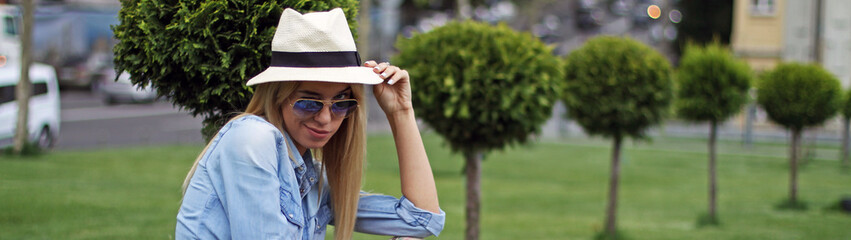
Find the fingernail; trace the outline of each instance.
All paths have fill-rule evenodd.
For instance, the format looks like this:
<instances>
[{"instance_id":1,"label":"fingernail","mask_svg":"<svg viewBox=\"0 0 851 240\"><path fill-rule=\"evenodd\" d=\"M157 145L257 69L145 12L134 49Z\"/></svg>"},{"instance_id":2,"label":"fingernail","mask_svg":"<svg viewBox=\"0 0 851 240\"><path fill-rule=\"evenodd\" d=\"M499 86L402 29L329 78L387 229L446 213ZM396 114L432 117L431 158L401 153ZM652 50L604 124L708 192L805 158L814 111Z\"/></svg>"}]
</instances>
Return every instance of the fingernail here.
<instances>
[{"instance_id":1,"label":"fingernail","mask_svg":"<svg viewBox=\"0 0 851 240\"><path fill-rule=\"evenodd\" d=\"M387 77L386 73L383 72L379 75L383 78L387 78Z\"/></svg>"},{"instance_id":2,"label":"fingernail","mask_svg":"<svg viewBox=\"0 0 851 240\"><path fill-rule=\"evenodd\" d=\"M392 79L388 81L388 83L389 85L393 85L396 81Z\"/></svg>"},{"instance_id":3,"label":"fingernail","mask_svg":"<svg viewBox=\"0 0 851 240\"><path fill-rule=\"evenodd\" d=\"M375 70L379 70L379 67L377 66L374 67Z\"/></svg>"}]
</instances>

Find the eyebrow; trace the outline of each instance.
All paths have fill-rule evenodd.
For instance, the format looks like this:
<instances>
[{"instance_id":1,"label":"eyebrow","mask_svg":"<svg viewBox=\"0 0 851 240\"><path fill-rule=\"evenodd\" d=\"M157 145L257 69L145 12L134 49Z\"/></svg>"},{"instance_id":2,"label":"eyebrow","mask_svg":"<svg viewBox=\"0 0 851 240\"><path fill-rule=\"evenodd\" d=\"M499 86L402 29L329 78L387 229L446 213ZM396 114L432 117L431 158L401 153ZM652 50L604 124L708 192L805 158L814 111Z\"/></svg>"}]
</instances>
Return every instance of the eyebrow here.
<instances>
[{"instance_id":1,"label":"eyebrow","mask_svg":"<svg viewBox=\"0 0 851 240\"><path fill-rule=\"evenodd\" d=\"M313 91L307 90L298 90L297 92L302 94L314 96L318 97L322 95L321 94ZM335 96L341 94L346 93L352 91L351 87L347 87L347 88L335 94Z\"/></svg>"}]
</instances>

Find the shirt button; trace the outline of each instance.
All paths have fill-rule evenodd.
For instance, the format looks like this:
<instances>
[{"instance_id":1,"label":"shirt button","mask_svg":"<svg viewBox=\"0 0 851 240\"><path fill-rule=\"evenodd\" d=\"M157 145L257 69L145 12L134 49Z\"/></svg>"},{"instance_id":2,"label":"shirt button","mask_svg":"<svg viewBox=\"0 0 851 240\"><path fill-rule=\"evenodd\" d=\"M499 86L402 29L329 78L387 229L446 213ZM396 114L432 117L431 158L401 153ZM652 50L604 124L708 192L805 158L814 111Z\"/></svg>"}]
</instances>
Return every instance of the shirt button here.
<instances>
[{"instance_id":1,"label":"shirt button","mask_svg":"<svg viewBox=\"0 0 851 240\"><path fill-rule=\"evenodd\" d=\"M300 193L304 193L304 189L302 188L300 188Z\"/></svg>"},{"instance_id":2,"label":"shirt button","mask_svg":"<svg viewBox=\"0 0 851 240\"><path fill-rule=\"evenodd\" d=\"M315 181L315 178L314 177L310 177L309 179L311 182Z\"/></svg>"}]
</instances>

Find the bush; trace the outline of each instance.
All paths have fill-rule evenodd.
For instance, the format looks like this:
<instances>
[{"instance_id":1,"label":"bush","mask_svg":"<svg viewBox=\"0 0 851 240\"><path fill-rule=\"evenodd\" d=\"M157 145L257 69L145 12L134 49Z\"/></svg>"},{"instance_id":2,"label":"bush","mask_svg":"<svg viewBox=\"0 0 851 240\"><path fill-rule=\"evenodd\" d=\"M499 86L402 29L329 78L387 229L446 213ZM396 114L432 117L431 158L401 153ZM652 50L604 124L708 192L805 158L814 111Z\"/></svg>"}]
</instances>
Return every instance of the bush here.
<instances>
[{"instance_id":1,"label":"bush","mask_svg":"<svg viewBox=\"0 0 851 240\"><path fill-rule=\"evenodd\" d=\"M785 63L778 66L773 70L764 74L758 86L758 102L764 109L771 120L787 128L794 130L800 130L806 127L820 124L836 114L840 103L840 83L833 75L817 65L805 65L797 63Z\"/></svg>"},{"instance_id":2,"label":"bush","mask_svg":"<svg viewBox=\"0 0 851 240\"><path fill-rule=\"evenodd\" d=\"M702 47L691 45L687 46L685 54L681 60L676 79L678 83L676 107L678 115L685 119L693 121L722 121L739 112L747 99L747 92L750 87L751 79L751 71L745 62L735 59L729 50L716 43Z\"/></svg>"},{"instance_id":3,"label":"bush","mask_svg":"<svg viewBox=\"0 0 851 240\"><path fill-rule=\"evenodd\" d=\"M710 129L708 145L709 159L709 188L708 213L698 218L698 225L718 225L717 209L716 152L715 144L718 124L738 112L747 100L747 92L750 87L751 77L750 69L746 63L735 59L729 50L716 42L702 47L691 45L687 46L685 54L681 60L677 78L678 83L676 107L678 115L685 119L693 121L710 121Z\"/></svg>"},{"instance_id":4,"label":"bush","mask_svg":"<svg viewBox=\"0 0 851 240\"><path fill-rule=\"evenodd\" d=\"M399 39L397 45L401 53L392 60L410 72L413 88L413 103L418 115L448 142L452 151L464 153L465 159L465 173L467 180L466 239L478 239L480 184L482 153L527 141L529 134L540 132L540 125L549 119L558 91L558 80L562 78L560 60L551 54L552 49L530 35L516 32L504 24L494 26L470 21L450 23L427 33L418 34L409 39Z\"/></svg>"},{"instance_id":5,"label":"bush","mask_svg":"<svg viewBox=\"0 0 851 240\"><path fill-rule=\"evenodd\" d=\"M122 1L122 7L118 16L121 23L112 27L119 42L114 48L115 64L117 72L126 71L132 76L131 81L138 86L151 85L156 88L160 97L166 97L174 104L189 111L195 116L201 115L205 118L203 133L209 139L227 120L230 114L243 111L254 91L245 85L246 80L267 68L271 58L271 41L282 11L288 7L304 13L341 7L346 14L351 30L355 33L358 0L324 0L320 1L298 0L259 1L251 0L223 1L184 1L140 0L135 1Z\"/></svg>"},{"instance_id":6,"label":"bush","mask_svg":"<svg viewBox=\"0 0 851 240\"><path fill-rule=\"evenodd\" d=\"M670 75L670 65L666 59L653 49L634 40L614 37L597 37L586 42L584 46L567 56L566 74L567 84L563 96L568 109L568 116L576 120L588 134L610 137L643 137L645 128L661 122L672 99L672 83Z\"/></svg>"},{"instance_id":7,"label":"bush","mask_svg":"<svg viewBox=\"0 0 851 240\"><path fill-rule=\"evenodd\" d=\"M563 97L568 109L568 116L576 120L589 135L600 135L613 138L612 159L605 232L600 236L616 238L621 234L616 231L616 213L621 144L624 137L643 138L645 129L660 122L665 114L672 97L670 70L670 64L662 55L649 47L632 39L613 37L597 37L590 40L567 57L566 74L567 84Z\"/></svg>"},{"instance_id":8,"label":"bush","mask_svg":"<svg viewBox=\"0 0 851 240\"><path fill-rule=\"evenodd\" d=\"M790 209L799 209L805 205L797 200L797 161L802 130L807 127L821 124L829 118L836 114L841 100L840 83L833 75L817 65L806 65L795 63L785 63L778 66L773 70L764 75L758 86L758 102L763 108L771 120L791 130L791 148L789 160L790 172L790 188L789 199L779 207Z\"/></svg>"},{"instance_id":9,"label":"bush","mask_svg":"<svg viewBox=\"0 0 851 240\"><path fill-rule=\"evenodd\" d=\"M413 102L419 116L450 143L450 148L455 152L471 153L503 148L509 145L526 142L529 135L540 131L540 125L549 119L557 95L559 81L562 77L560 60L551 54L552 49L530 35L518 33L503 24L495 26L469 21L451 23L427 33L418 34L410 39L399 39L397 43L400 53L392 61L409 71L414 85Z\"/></svg>"}]
</instances>

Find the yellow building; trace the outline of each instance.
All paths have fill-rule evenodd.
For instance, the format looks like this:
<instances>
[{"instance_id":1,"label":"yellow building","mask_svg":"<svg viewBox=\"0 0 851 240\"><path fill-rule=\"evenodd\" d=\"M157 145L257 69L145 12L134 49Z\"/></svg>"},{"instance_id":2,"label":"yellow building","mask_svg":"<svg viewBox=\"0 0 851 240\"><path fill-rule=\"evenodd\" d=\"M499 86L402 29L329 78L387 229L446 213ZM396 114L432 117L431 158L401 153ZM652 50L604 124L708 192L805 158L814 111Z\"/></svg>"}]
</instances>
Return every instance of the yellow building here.
<instances>
[{"instance_id":1,"label":"yellow building","mask_svg":"<svg viewBox=\"0 0 851 240\"><path fill-rule=\"evenodd\" d=\"M730 41L732 49L736 56L746 61L757 72L769 70L781 62L817 62L839 79L844 88L851 86L851 16L846 11L851 8L851 1L845 0L734 0L732 33ZM813 131L832 135L836 134L840 124L838 117L827 122L821 127ZM776 128L768 120L763 111L757 111L754 121L756 128ZM747 120L743 115L736 119L743 127Z\"/></svg>"},{"instance_id":2,"label":"yellow building","mask_svg":"<svg viewBox=\"0 0 851 240\"><path fill-rule=\"evenodd\" d=\"M733 27L730 41L735 54L749 63L753 69L760 71L773 68L782 59L783 45L784 23L785 1L759 0L735 0L733 19Z\"/></svg>"},{"instance_id":3,"label":"yellow building","mask_svg":"<svg viewBox=\"0 0 851 240\"><path fill-rule=\"evenodd\" d=\"M745 60L758 72L772 68L781 61L807 62L817 62L839 79L843 87L851 87L851 16L845 12L851 8L851 1L845 0L735 0L731 41L732 49L737 56Z\"/></svg>"}]
</instances>

